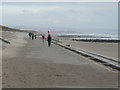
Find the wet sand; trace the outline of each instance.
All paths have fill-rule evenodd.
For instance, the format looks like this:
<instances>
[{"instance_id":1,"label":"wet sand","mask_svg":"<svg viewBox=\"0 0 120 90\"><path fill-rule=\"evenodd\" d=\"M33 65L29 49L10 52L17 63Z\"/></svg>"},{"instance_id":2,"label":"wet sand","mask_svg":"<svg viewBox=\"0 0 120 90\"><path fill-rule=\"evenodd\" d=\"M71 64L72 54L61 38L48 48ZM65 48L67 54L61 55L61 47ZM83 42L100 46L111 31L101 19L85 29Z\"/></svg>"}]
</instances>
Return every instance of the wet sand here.
<instances>
[{"instance_id":1,"label":"wet sand","mask_svg":"<svg viewBox=\"0 0 120 90\"><path fill-rule=\"evenodd\" d=\"M82 50L94 53L98 55L101 55L105 57L110 58L114 60L117 60L118 62L118 43L107 43L93 42L89 42L75 41L71 40L73 39L67 38L57 37L58 40L62 42L62 43L66 45L70 45L72 47Z\"/></svg>"}]
</instances>

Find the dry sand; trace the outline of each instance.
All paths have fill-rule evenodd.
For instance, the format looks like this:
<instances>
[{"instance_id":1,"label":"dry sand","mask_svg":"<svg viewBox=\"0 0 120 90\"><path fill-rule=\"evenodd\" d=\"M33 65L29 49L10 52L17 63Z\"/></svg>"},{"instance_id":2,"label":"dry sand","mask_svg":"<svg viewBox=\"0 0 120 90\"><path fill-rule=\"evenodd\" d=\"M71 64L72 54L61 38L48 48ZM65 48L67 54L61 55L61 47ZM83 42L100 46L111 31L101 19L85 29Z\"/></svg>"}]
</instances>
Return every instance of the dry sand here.
<instances>
[{"instance_id":1,"label":"dry sand","mask_svg":"<svg viewBox=\"0 0 120 90\"><path fill-rule=\"evenodd\" d=\"M53 45L50 48L44 45L39 41L41 40L36 41L28 40L28 38L27 33L7 32L3 32L3 38L11 42L11 44L10 45L5 43L3 43L4 48L2 48L2 56L3 68L2 67L3 73L1 71L0 74L2 73L3 77L3 79L2 77L3 82L2 84L4 88L31 88L48 87L46 88L53 87L80 87L118 87L117 82L118 78L117 77L118 73L113 73L105 69L99 67L86 60L84 60L78 56L61 48L57 46ZM68 42L64 41L65 43L63 44L69 44ZM74 64L74 63L78 63L79 61L79 65ZM51 51L53 52L55 53L51 53ZM2 63L0 63L1 67Z\"/></svg>"},{"instance_id":2,"label":"dry sand","mask_svg":"<svg viewBox=\"0 0 120 90\"><path fill-rule=\"evenodd\" d=\"M3 55L1 56L6 57L12 57L16 56L18 48L24 46L27 42L25 39L26 36L27 38L27 34L26 33L12 32L3 32L2 35L3 39L7 40L12 44L7 44L3 42L2 45L2 51L3 49L2 53Z\"/></svg>"},{"instance_id":3,"label":"dry sand","mask_svg":"<svg viewBox=\"0 0 120 90\"><path fill-rule=\"evenodd\" d=\"M94 53L94 54L101 55L105 57L113 59L118 61L118 43L107 43L93 42L87 42L77 41L73 41L73 40L69 38L57 37L58 40L62 42L62 43L66 45L70 45L72 47L82 50Z\"/></svg>"},{"instance_id":4,"label":"dry sand","mask_svg":"<svg viewBox=\"0 0 120 90\"><path fill-rule=\"evenodd\" d=\"M79 87L84 88L97 87L95 88L102 87L108 87L113 88L118 86L118 75L117 73L113 73L105 69L100 67L93 63L83 59L83 58L58 46L52 44L52 46L50 47L48 47L46 42L45 41L44 45L40 39L34 40L28 40L26 45L23 38L25 36L26 38L26 35L21 35L20 33L19 39L17 38L16 37L17 41L18 41L20 38L22 42L18 43L21 45L14 44L7 47L3 50L4 54L3 55L3 87L6 88L75 88ZM11 49L13 50L14 48L14 51L11 51ZM7 53L7 57L6 54L6 52ZM12 52L10 53L7 52Z\"/></svg>"},{"instance_id":5,"label":"dry sand","mask_svg":"<svg viewBox=\"0 0 120 90\"><path fill-rule=\"evenodd\" d=\"M0 86L1 89L2 85L2 62L3 58L8 58L15 57L18 51L19 51L19 47L23 47L27 42L25 39L26 36L27 38L27 34L26 33L12 32L4 31L6 32L1 32L2 34L2 38L8 41L10 41L11 44L8 44L4 42L0 41L0 48L1 46L0 50L1 48L0 53L1 56L0 61L1 59L0 64L0 71L1 69L0 74L0 81L1 79Z\"/></svg>"}]
</instances>

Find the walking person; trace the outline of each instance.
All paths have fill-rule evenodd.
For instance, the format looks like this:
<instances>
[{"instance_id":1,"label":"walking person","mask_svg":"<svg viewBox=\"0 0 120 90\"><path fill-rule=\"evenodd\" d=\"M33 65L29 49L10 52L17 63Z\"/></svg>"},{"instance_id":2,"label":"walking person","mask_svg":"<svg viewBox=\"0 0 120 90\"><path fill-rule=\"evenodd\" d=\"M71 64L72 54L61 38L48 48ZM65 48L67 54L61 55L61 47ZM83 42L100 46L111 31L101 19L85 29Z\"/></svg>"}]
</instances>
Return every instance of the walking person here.
<instances>
[{"instance_id":1,"label":"walking person","mask_svg":"<svg viewBox=\"0 0 120 90\"><path fill-rule=\"evenodd\" d=\"M29 33L28 36L29 34L29 39L31 39L32 33L30 31Z\"/></svg>"},{"instance_id":2,"label":"walking person","mask_svg":"<svg viewBox=\"0 0 120 90\"><path fill-rule=\"evenodd\" d=\"M34 38L34 33L32 33L31 35L32 37L32 41Z\"/></svg>"},{"instance_id":3,"label":"walking person","mask_svg":"<svg viewBox=\"0 0 120 90\"><path fill-rule=\"evenodd\" d=\"M38 36L34 35L36 41L37 38L37 37Z\"/></svg>"},{"instance_id":4,"label":"walking person","mask_svg":"<svg viewBox=\"0 0 120 90\"><path fill-rule=\"evenodd\" d=\"M42 41L44 44L45 37L46 36L42 35Z\"/></svg>"},{"instance_id":5,"label":"walking person","mask_svg":"<svg viewBox=\"0 0 120 90\"><path fill-rule=\"evenodd\" d=\"M52 39L50 33L47 38L49 48L51 45L51 41Z\"/></svg>"}]
</instances>

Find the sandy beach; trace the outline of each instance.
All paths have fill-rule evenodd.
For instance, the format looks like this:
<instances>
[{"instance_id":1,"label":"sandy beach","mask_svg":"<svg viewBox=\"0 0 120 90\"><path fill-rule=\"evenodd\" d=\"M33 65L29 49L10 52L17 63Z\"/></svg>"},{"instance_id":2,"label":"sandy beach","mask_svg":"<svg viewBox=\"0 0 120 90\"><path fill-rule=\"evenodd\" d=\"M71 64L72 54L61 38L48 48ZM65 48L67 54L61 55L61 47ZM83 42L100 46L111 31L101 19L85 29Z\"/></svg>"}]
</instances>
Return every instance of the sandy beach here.
<instances>
[{"instance_id":1,"label":"sandy beach","mask_svg":"<svg viewBox=\"0 0 120 90\"><path fill-rule=\"evenodd\" d=\"M93 63L88 61L83 58L64 49L60 47L53 44L52 45L51 47L48 47L46 42L43 44L39 37L37 40L29 40L27 34L25 33L18 33L4 32L4 38L5 36L8 41L9 39L11 43L10 45L5 43L4 44L3 52L2 57L2 64L3 62L2 69L2 76L3 74L2 83L2 87L5 88L56 88L66 87L73 88L79 87L83 88L88 87L88 88L93 87L97 87L95 88L102 87L116 87L118 86L117 82L118 79L117 72L113 73L110 71L106 69L100 67ZM7 36L10 37L13 35L12 38L7 38ZM89 76L88 78L88 74L89 72Z\"/></svg>"},{"instance_id":2,"label":"sandy beach","mask_svg":"<svg viewBox=\"0 0 120 90\"><path fill-rule=\"evenodd\" d=\"M3 58L7 58L16 56L17 53L20 47L22 47L28 42L25 40L27 37L27 33L12 32L8 32L6 31L2 33L2 35L3 39L4 39L10 42L12 44L8 44L4 42L2 44L2 56Z\"/></svg>"},{"instance_id":3,"label":"sandy beach","mask_svg":"<svg viewBox=\"0 0 120 90\"><path fill-rule=\"evenodd\" d=\"M118 18L118 2L112 2L110 3L105 1L95 2L90 2L87 0L84 2L78 2L81 0L72 1L66 0L66 2L51 2L47 1L43 2L37 2L37 0L34 3L28 0L24 2L20 1L16 2L12 2L7 0L3 0L0 5L3 9L0 9L2 18L1 16L0 33L0 56L1 54L0 63L0 88L5 89L17 89L21 88L25 89L29 88L36 89L62 88L85 89L102 90L100 89L107 90L115 90L119 88L119 81L120 61L118 61L118 43L120 42L118 33L118 22L117 24Z\"/></svg>"},{"instance_id":4,"label":"sandy beach","mask_svg":"<svg viewBox=\"0 0 120 90\"><path fill-rule=\"evenodd\" d=\"M82 50L89 52L91 52L95 54L100 55L105 57L110 58L114 60L117 60L118 62L118 43L107 43L93 42L88 42L78 41L74 41L70 38L60 37L55 38L63 43L62 44L66 45L70 45L72 47Z\"/></svg>"},{"instance_id":5,"label":"sandy beach","mask_svg":"<svg viewBox=\"0 0 120 90\"><path fill-rule=\"evenodd\" d=\"M83 88L89 87L87 88L93 87L98 88L103 87L117 87L118 85L118 73L116 70L110 69L104 66L101 66L97 64L95 64L90 60L86 60L85 58L75 54L65 49L55 45L53 43L51 47L47 47L47 42L42 43L42 41L39 36L36 40L29 40L28 33L18 32L3 31L2 34L1 38L2 38L10 42L10 44L1 41L1 61L0 66L1 70L0 75L0 79L2 80L1 85L1 87L6 88L56 88L61 88L61 87L65 88L66 87L72 88L76 87ZM70 39L63 38L59 40L64 44L67 45L69 44L76 48L81 49L87 50L91 48L93 49L94 48L89 46L93 45L95 47L99 46L100 48L100 45L95 43L83 43L78 44L78 42L71 41ZM55 37L53 36L53 38L57 38ZM89 73L89 78L88 76Z\"/></svg>"},{"instance_id":6,"label":"sandy beach","mask_svg":"<svg viewBox=\"0 0 120 90\"><path fill-rule=\"evenodd\" d=\"M27 33L14 32L4 31L2 33L2 38L10 42L12 44L10 44L0 41L1 45L2 46L0 52L1 57L0 61L1 59L0 66L1 69L0 70L1 70L0 75L1 80L3 78L1 77L2 75L1 76L2 72L2 62L4 66L4 61L5 63L4 59L7 58L15 57L17 53L20 49L19 48L24 46L27 42L26 40L27 34ZM3 76L4 78L4 73ZM2 84L2 82L0 83ZM0 86L2 87L2 85Z\"/></svg>"}]
</instances>

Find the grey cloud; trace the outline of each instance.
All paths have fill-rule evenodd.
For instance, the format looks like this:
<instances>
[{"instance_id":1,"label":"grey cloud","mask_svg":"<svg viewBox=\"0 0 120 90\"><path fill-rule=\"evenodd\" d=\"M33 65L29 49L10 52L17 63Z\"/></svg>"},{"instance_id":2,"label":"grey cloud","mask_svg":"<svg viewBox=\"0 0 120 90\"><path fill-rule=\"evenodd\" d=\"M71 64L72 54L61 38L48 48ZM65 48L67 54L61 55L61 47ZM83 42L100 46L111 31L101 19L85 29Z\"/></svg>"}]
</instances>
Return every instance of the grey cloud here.
<instances>
[{"instance_id":1,"label":"grey cloud","mask_svg":"<svg viewBox=\"0 0 120 90\"><path fill-rule=\"evenodd\" d=\"M10 13L5 14L3 18L4 24L10 25L14 25L18 26L21 25L32 26L37 27L35 26L42 27L57 27L74 28L80 29L82 28L87 29L85 28L93 29L102 28L106 29L106 30L111 28L112 29L116 29L117 19L116 17L117 15L116 5L118 4L113 5L112 3L24 3L23 7L25 7L25 9L23 9L19 15L10 14ZM14 7L17 7L21 8L22 7L22 3L20 4L18 4ZM10 22L14 20L14 22ZM10 7L9 10L10 12ZM7 7L6 5L5 7ZM42 7L42 11L41 9Z\"/></svg>"}]
</instances>

